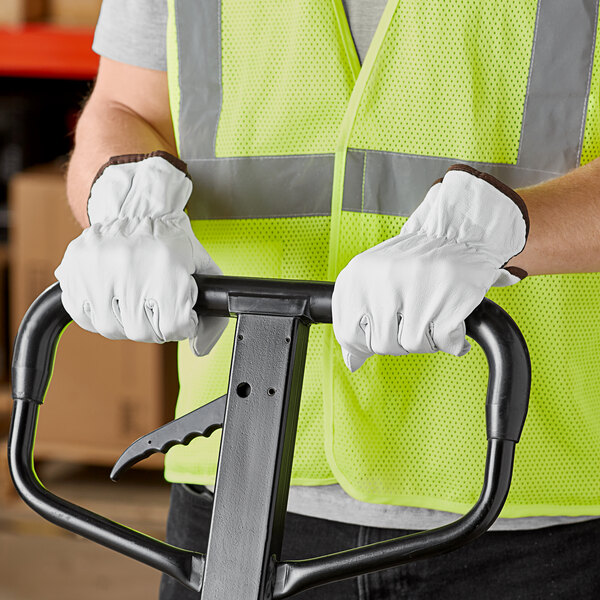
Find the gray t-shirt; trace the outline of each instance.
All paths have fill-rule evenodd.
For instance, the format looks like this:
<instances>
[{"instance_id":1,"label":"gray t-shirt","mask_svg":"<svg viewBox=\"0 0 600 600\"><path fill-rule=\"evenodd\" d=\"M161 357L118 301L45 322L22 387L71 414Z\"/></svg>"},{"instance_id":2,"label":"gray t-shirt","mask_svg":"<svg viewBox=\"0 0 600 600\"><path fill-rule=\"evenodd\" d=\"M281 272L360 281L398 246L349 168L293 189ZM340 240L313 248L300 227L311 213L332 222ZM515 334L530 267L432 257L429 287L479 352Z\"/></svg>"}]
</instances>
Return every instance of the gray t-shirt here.
<instances>
[{"instance_id":1,"label":"gray t-shirt","mask_svg":"<svg viewBox=\"0 0 600 600\"><path fill-rule=\"evenodd\" d=\"M166 70L166 44L167 0L103 0L92 47L97 54L116 61L136 66L157 70Z\"/></svg>"},{"instance_id":2,"label":"gray t-shirt","mask_svg":"<svg viewBox=\"0 0 600 600\"><path fill-rule=\"evenodd\" d=\"M165 45L167 14L167 0L104 0L102 6L96 30L93 49L96 53L111 59L141 67L158 70L167 70ZM361 63L363 61L385 6L387 0L343 0L350 27Z\"/></svg>"},{"instance_id":3,"label":"gray t-shirt","mask_svg":"<svg viewBox=\"0 0 600 600\"><path fill-rule=\"evenodd\" d=\"M141 67L158 70L166 70L166 35L167 5L166 0L104 0L96 30L93 49L98 54L117 61ZM420 508L370 504L360 502L349 496L337 485L322 486L294 486L290 492L288 510L301 514L367 526L419 530L442 526L458 518L456 514ZM363 61L384 9L387 0L344 0L344 6L359 58ZM493 524L492 530L506 530L529 529L589 519L594 517L532 517L515 519L499 519Z\"/></svg>"}]
</instances>

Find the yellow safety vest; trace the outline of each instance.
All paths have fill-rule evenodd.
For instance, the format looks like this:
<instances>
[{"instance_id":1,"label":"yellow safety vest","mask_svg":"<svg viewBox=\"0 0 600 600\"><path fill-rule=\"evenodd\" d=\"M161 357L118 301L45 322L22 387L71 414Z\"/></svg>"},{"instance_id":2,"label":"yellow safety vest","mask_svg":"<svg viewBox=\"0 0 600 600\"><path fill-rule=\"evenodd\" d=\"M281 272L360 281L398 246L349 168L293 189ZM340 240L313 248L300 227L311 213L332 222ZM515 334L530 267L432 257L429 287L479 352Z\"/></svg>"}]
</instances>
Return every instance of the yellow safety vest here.
<instances>
[{"instance_id":1,"label":"yellow safety vest","mask_svg":"<svg viewBox=\"0 0 600 600\"><path fill-rule=\"evenodd\" d=\"M398 233L431 184L453 163L462 162L491 173L514 188L531 185L563 173L600 155L600 73L594 59L599 0L442 1L390 0L361 68L340 0L169 0L168 71L172 114L180 155L188 164L195 187L188 209L196 235L226 274L332 281L352 256ZM443 354L372 358L356 374L347 372L330 327L318 326L311 333L292 483L298 485L341 484L349 494L364 501L465 512L479 495L486 447L484 402L488 368L479 346L462 359ZM529 416L517 452L513 486L502 517L600 514L600 274L531 277L513 287L493 290L487 295L506 309L522 329L531 351L533 378ZM233 331L233 323L209 357L196 359L182 343L179 354L181 389L178 416L226 392ZM174 482L213 482L219 439L217 435L168 452L165 477Z\"/></svg>"}]
</instances>

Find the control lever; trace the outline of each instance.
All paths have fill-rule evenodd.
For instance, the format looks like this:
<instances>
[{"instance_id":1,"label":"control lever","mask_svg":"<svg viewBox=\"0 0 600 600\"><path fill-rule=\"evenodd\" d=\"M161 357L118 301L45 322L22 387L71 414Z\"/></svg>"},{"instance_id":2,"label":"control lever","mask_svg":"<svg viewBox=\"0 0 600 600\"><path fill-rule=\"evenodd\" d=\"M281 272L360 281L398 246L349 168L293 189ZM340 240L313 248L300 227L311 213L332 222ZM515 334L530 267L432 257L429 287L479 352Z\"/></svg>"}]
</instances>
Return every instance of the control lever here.
<instances>
[{"instance_id":1,"label":"control lever","mask_svg":"<svg viewBox=\"0 0 600 600\"><path fill-rule=\"evenodd\" d=\"M134 442L124 451L115 464L111 472L110 477L113 481L117 481L123 472L127 470L137 463L157 452L165 453L175 445L187 445L194 439L198 437L210 437L214 431L223 428L227 395L223 395L219 398L187 414L170 422L143 436Z\"/></svg>"}]
</instances>

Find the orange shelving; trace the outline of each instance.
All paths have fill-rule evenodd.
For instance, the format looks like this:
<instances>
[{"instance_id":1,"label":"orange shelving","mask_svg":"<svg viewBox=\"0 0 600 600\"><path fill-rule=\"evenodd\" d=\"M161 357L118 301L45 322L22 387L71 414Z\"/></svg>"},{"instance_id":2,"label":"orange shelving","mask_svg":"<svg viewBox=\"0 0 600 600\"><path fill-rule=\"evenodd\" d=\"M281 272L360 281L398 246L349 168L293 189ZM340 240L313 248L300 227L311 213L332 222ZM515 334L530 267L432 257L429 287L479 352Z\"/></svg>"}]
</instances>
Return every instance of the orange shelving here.
<instances>
[{"instance_id":1,"label":"orange shelving","mask_svg":"<svg viewBox=\"0 0 600 600\"><path fill-rule=\"evenodd\" d=\"M93 29L85 28L71 28L42 24L30 24L20 27L0 27L0 76L75 79L94 79L98 66L98 56L92 52Z\"/></svg>"}]
</instances>

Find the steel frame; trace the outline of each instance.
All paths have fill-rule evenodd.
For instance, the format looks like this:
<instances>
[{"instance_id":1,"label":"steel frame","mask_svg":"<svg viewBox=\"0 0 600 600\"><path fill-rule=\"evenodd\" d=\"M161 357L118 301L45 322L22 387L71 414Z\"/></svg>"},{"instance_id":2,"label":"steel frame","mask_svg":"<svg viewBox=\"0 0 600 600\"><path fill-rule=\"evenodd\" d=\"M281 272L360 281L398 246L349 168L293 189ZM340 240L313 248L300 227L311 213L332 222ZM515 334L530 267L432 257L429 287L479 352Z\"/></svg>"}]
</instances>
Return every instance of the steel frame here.
<instances>
[{"instance_id":1,"label":"steel frame","mask_svg":"<svg viewBox=\"0 0 600 600\"><path fill-rule=\"evenodd\" d=\"M500 513L510 487L515 446L519 439L527 411L531 376L529 357L523 337L509 315L487 299L467 318L467 333L484 348L490 369L486 408L488 448L482 493L472 510L455 522L440 528L308 560L281 562L279 561L310 324L331 322L331 283L196 276L199 292L196 308L199 314L236 316L238 320L226 403L222 398L138 440L127 450L113 472L115 476L151 452L164 451L176 443L186 443L198 435L208 435L223 426L214 505L207 555L174 547L109 520L47 492L35 474L33 454L38 415L50 380L58 339L70 320L61 303L58 283L51 287L36 300L23 320L15 345L13 364L13 389L14 407L9 440L9 464L14 484L25 502L49 521L169 574L196 592L202 600L266 600L287 598L312 587L447 552L473 540L487 530Z\"/></svg>"}]
</instances>

